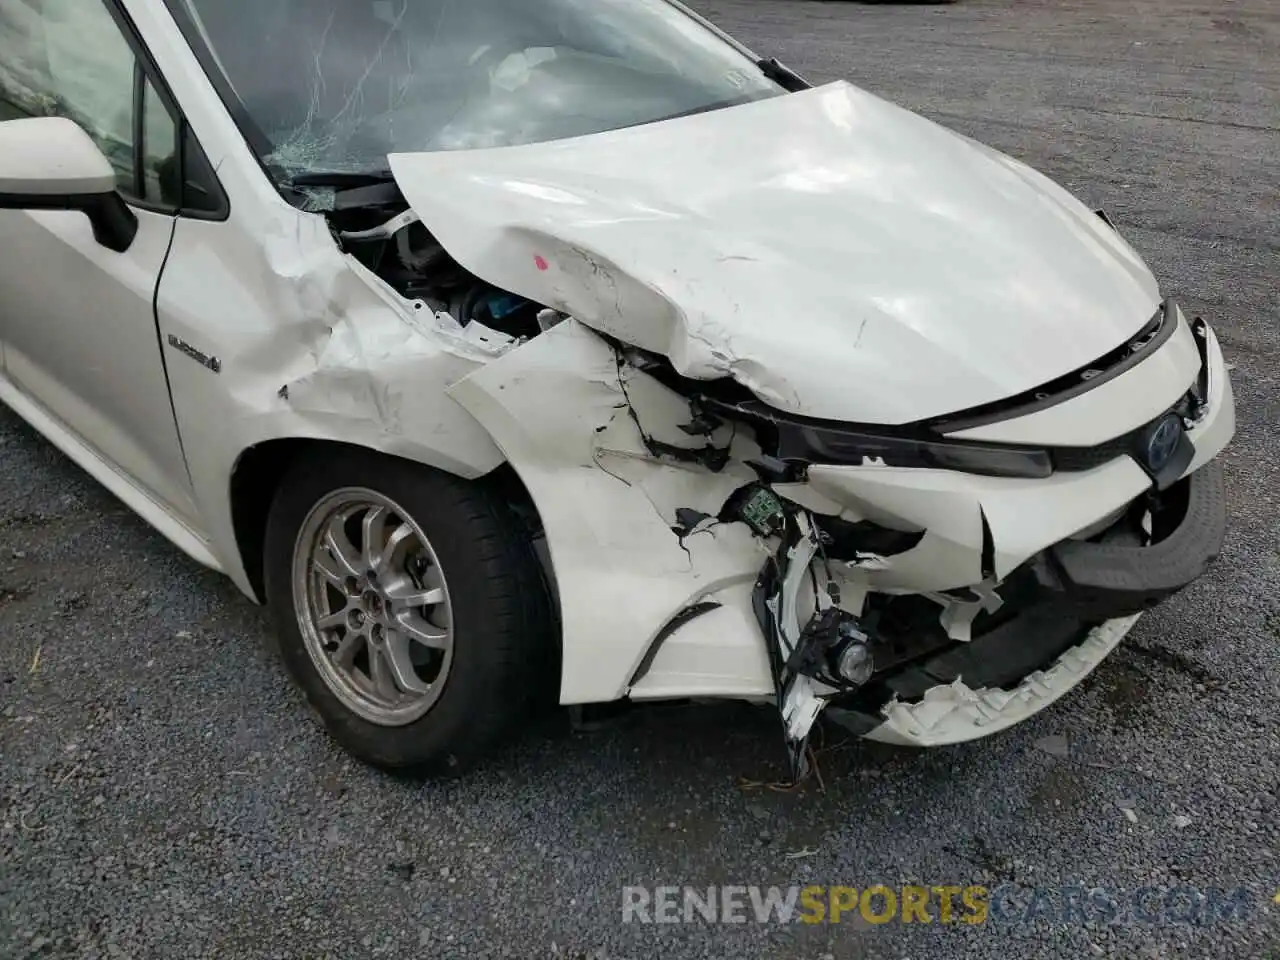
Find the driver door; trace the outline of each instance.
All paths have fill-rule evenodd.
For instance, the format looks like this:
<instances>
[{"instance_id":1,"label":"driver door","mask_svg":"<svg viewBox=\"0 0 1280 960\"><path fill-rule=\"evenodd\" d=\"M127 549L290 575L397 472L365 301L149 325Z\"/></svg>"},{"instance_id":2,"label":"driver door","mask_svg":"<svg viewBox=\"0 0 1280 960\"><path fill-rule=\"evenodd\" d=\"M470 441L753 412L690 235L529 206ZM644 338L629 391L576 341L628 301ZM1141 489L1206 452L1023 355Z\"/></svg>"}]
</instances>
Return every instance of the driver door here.
<instances>
[{"instance_id":1,"label":"driver door","mask_svg":"<svg viewBox=\"0 0 1280 960\"><path fill-rule=\"evenodd\" d=\"M128 36L104 0L0 0L0 122L33 116L61 115L75 121L89 133L116 170L118 188L139 220L136 237L125 252L114 252L96 241L87 216L69 210L0 210L0 327L6 391L15 391L48 418L30 417L62 448L79 444L102 461L165 510L198 529L189 478L172 409L153 306L155 292L174 231L176 207L165 194L176 156L177 124L145 74Z\"/></svg>"}]
</instances>

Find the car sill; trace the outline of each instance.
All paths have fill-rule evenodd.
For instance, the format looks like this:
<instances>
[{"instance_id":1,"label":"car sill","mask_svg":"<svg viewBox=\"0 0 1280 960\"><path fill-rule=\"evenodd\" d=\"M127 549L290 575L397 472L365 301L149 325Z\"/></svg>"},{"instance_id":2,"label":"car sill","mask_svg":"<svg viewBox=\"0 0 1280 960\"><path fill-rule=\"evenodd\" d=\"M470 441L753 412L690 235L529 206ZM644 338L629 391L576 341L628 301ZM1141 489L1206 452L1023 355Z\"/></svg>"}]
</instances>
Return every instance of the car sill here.
<instances>
[{"instance_id":1,"label":"car sill","mask_svg":"<svg viewBox=\"0 0 1280 960\"><path fill-rule=\"evenodd\" d=\"M223 568L211 551L207 542L80 440L58 419L28 397L6 378L0 375L0 400L57 448L193 560L217 572L223 572Z\"/></svg>"}]
</instances>

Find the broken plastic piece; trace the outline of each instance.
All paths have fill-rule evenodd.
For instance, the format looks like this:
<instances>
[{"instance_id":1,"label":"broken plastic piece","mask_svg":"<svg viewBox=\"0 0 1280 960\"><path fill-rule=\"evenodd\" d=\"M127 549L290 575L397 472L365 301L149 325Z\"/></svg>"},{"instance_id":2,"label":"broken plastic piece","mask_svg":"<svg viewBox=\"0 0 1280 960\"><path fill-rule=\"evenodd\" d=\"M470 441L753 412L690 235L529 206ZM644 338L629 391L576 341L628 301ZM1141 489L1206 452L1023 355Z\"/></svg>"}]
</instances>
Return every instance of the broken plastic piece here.
<instances>
[{"instance_id":1,"label":"broken plastic piece","mask_svg":"<svg viewBox=\"0 0 1280 960\"><path fill-rule=\"evenodd\" d=\"M1092 629L1084 641L1063 653L1053 665L1029 675L1011 689L985 687L974 690L958 679L951 684L934 686L915 702L891 701L882 708L883 724L866 734L869 739L887 743L920 747L937 746L967 741L1003 730L1040 711L1078 685L1127 634L1140 616L1136 615L1110 620Z\"/></svg>"},{"instance_id":2,"label":"broken plastic piece","mask_svg":"<svg viewBox=\"0 0 1280 960\"><path fill-rule=\"evenodd\" d=\"M805 640L800 624L799 608L801 591L807 582L810 566L819 551L818 537L806 511L782 512L781 542L758 578L753 605L767 640L778 705L783 725L792 782L798 782L808 771L806 749L809 733L826 703L825 697L834 690L795 669L797 654ZM757 517L768 502L758 494L762 490L781 506L780 502L766 487L749 488L741 504L757 503Z\"/></svg>"},{"instance_id":3,"label":"broken plastic piece","mask_svg":"<svg viewBox=\"0 0 1280 960\"><path fill-rule=\"evenodd\" d=\"M819 517L814 520L822 535L825 552L834 560L858 560L870 555L883 558L899 555L915 548L923 540L926 531L903 531L891 529L867 520L854 522L838 517Z\"/></svg>"},{"instance_id":4,"label":"broken plastic piece","mask_svg":"<svg viewBox=\"0 0 1280 960\"><path fill-rule=\"evenodd\" d=\"M697 400L691 400L690 405L694 417L690 423L680 425L679 429L691 436L709 436L724 423L720 418L702 408Z\"/></svg>"}]
</instances>

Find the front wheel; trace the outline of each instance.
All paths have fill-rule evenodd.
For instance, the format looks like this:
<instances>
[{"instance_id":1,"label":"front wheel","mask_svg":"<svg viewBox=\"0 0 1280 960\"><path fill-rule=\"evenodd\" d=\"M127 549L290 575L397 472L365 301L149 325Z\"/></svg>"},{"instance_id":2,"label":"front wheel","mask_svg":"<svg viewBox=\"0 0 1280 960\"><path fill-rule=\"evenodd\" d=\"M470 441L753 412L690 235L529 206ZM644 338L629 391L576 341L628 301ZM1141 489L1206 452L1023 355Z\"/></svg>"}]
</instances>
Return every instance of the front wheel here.
<instances>
[{"instance_id":1,"label":"front wheel","mask_svg":"<svg viewBox=\"0 0 1280 960\"><path fill-rule=\"evenodd\" d=\"M309 456L295 464L281 483L269 516L264 558L267 594L286 667L337 742L360 759L383 768L461 769L471 764L522 714L543 675L549 623L547 597L532 550L505 502L487 488L393 458L347 451Z\"/></svg>"}]
</instances>

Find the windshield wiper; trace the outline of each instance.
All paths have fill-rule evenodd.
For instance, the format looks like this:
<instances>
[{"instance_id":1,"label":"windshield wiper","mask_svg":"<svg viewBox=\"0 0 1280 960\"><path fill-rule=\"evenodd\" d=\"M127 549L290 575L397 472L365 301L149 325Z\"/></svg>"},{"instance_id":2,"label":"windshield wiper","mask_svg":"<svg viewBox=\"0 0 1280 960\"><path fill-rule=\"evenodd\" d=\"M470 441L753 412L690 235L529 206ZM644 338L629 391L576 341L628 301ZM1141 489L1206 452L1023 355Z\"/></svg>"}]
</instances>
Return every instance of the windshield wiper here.
<instances>
[{"instance_id":1,"label":"windshield wiper","mask_svg":"<svg viewBox=\"0 0 1280 960\"><path fill-rule=\"evenodd\" d=\"M390 169L364 172L349 172L327 171L304 172L282 178L281 187L299 197L308 198L311 190L332 190L332 203L327 209L336 211L376 207L401 207L406 204Z\"/></svg>"},{"instance_id":2,"label":"windshield wiper","mask_svg":"<svg viewBox=\"0 0 1280 960\"><path fill-rule=\"evenodd\" d=\"M292 187L326 187L338 189L345 189L394 182L393 174L389 169L381 170L354 172L326 171L303 172L282 178L285 185Z\"/></svg>"},{"instance_id":3,"label":"windshield wiper","mask_svg":"<svg viewBox=\"0 0 1280 960\"><path fill-rule=\"evenodd\" d=\"M757 61L757 66L766 78L778 84L790 93L811 88L811 84L774 57Z\"/></svg>"}]
</instances>

